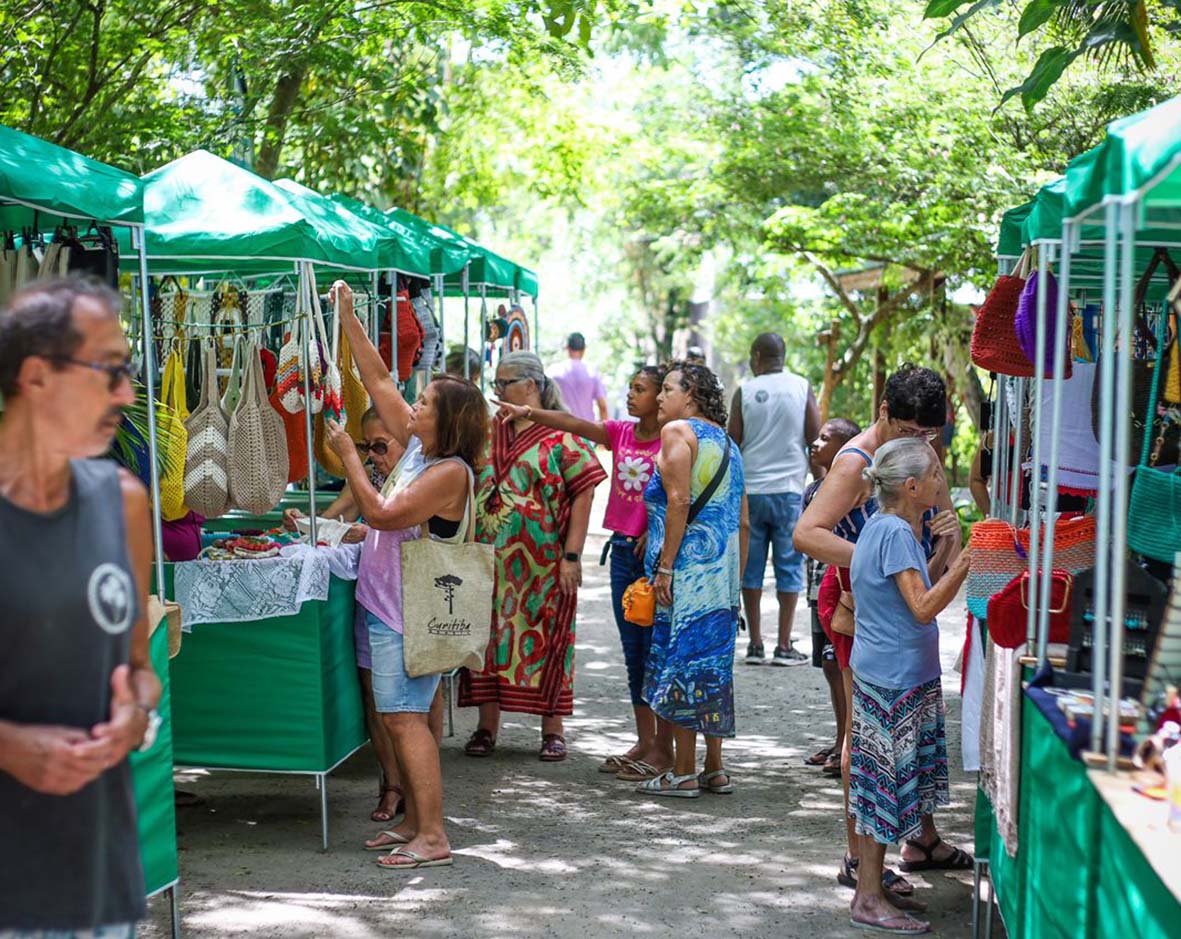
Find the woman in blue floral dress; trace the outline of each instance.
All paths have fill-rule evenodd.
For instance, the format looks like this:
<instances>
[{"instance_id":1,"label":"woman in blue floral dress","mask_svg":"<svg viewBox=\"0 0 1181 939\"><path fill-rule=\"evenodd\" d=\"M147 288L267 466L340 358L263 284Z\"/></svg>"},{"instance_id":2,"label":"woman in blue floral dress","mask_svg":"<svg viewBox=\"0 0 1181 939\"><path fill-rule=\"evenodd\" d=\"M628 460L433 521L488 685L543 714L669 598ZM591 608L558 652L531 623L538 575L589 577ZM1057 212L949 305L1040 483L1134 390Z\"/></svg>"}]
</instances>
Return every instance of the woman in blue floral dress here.
<instances>
[{"instance_id":1,"label":"woman in blue floral dress","mask_svg":"<svg viewBox=\"0 0 1181 939\"><path fill-rule=\"evenodd\" d=\"M741 569L746 550L746 505L742 457L725 432L726 410L721 386L715 375L704 366L680 363L672 365L660 394L661 448L655 473L644 494L650 520L646 567L656 594L657 607L643 697L660 720L671 725L676 750L673 769L640 785L637 790L651 795L696 798L703 790L719 794L733 793L734 787L722 764L721 740L735 735L732 667L737 629ZM696 738L699 733L707 737L704 772L696 773Z\"/></svg>"}]
</instances>

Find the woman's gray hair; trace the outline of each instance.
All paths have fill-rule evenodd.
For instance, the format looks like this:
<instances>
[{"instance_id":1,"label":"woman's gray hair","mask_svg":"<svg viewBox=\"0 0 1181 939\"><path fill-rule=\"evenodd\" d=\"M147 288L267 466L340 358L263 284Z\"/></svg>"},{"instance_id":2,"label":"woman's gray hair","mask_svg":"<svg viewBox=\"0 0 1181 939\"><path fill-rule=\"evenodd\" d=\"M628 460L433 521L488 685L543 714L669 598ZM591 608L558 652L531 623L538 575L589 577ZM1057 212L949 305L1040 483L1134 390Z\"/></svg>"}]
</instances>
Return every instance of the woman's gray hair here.
<instances>
[{"instance_id":1,"label":"woman's gray hair","mask_svg":"<svg viewBox=\"0 0 1181 939\"><path fill-rule=\"evenodd\" d=\"M561 392L556 382L546 376L542 362L534 353L526 351L515 351L505 355L499 360L498 367L508 368L515 377L532 379L538 388L542 408L548 410L567 411Z\"/></svg>"},{"instance_id":2,"label":"woman's gray hair","mask_svg":"<svg viewBox=\"0 0 1181 939\"><path fill-rule=\"evenodd\" d=\"M872 466L865 468L862 473L864 479L873 485L875 494L880 502L891 504L896 501L907 479L923 480L936 468L938 456L926 439L904 437L888 441L876 451Z\"/></svg>"}]
</instances>

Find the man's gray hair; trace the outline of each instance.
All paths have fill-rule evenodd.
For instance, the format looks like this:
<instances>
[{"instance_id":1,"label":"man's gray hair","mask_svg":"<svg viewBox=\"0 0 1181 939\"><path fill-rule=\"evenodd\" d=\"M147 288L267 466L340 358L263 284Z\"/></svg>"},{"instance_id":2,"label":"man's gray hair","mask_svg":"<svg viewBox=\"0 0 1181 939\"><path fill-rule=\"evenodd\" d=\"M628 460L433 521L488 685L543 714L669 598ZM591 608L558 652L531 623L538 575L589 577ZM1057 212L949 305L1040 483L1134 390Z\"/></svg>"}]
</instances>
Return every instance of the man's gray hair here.
<instances>
[{"instance_id":1,"label":"man's gray hair","mask_svg":"<svg viewBox=\"0 0 1181 939\"><path fill-rule=\"evenodd\" d=\"M79 298L90 298L116 316L123 305L121 296L102 281L89 276L72 276L66 278L33 282L15 293L0 313L0 394L9 401L19 393L17 380L24 361L35 355L58 362L74 356L84 338L74 322L74 309Z\"/></svg>"},{"instance_id":2,"label":"man's gray hair","mask_svg":"<svg viewBox=\"0 0 1181 939\"><path fill-rule=\"evenodd\" d=\"M889 441L881 446L876 452L872 466L863 469L863 478L873 485L875 494L883 504L892 504L896 502L907 479L923 480L937 467L938 457L928 441L918 438L904 437Z\"/></svg>"}]
</instances>

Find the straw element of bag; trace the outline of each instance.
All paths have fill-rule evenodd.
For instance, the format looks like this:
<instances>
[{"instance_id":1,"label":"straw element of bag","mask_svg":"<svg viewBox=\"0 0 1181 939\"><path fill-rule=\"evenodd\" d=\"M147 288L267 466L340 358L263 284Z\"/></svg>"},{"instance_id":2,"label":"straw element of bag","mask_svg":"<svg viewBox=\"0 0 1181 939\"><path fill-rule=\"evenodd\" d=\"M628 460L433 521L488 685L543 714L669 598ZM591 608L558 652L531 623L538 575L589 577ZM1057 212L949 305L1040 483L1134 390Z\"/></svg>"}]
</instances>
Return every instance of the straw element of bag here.
<instances>
[{"instance_id":1,"label":"straw element of bag","mask_svg":"<svg viewBox=\"0 0 1181 939\"><path fill-rule=\"evenodd\" d=\"M340 315L337 307L332 349L341 391L338 396L343 404L343 422L346 431L355 442L363 439L362 418L369 405L368 393L356 372L348 339L340 323ZM342 478L346 476L343 461L326 443L325 415L333 416L326 397L325 411L316 417L314 436L315 458L328 474Z\"/></svg>"},{"instance_id":2,"label":"straw element of bag","mask_svg":"<svg viewBox=\"0 0 1181 939\"><path fill-rule=\"evenodd\" d=\"M966 583L967 605L970 612L980 620L987 621L989 599L1003 590L1011 581L1029 568L1030 530L1016 529L1007 522L997 519L986 519L973 525L969 540L972 556L971 568ZM1095 565L1095 519L1091 515L1069 519L1061 519L1056 522L1054 541L1054 567L1075 575ZM1040 544L1044 544L1044 527Z\"/></svg>"},{"instance_id":3,"label":"straw element of bag","mask_svg":"<svg viewBox=\"0 0 1181 939\"><path fill-rule=\"evenodd\" d=\"M970 348L970 356L973 364L998 374L1022 377L1033 377L1035 367L1022 351L1016 332L1016 316L1028 269L1029 253L1027 248L1013 274L999 276L977 313Z\"/></svg>"},{"instance_id":4,"label":"straw element of bag","mask_svg":"<svg viewBox=\"0 0 1181 939\"><path fill-rule=\"evenodd\" d=\"M241 397L242 390L242 346L245 338L238 336L234 343L230 370L225 391L221 399L222 410L228 415L232 415L236 410Z\"/></svg>"},{"instance_id":5,"label":"straw element of bag","mask_svg":"<svg viewBox=\"0 0 1181 939\"><path fill-rule=\"evenodd\" d=\"M231 498L235 505L253 514L261 514L271 510L281 500L287 484L288 470L287 442L282 420L270 405L266 395L261 361L254 343L247 341L243 353L246 364L240 402L229 422L229 485Z\"/></svg>"},{"instance_id":6,"label":"straw element of bag","mask_svg":"<svg viewBox=\"0 0 1181 939\"><path fill-rule=\"evenodd\" d=\"M186 455L188 439L182 412L187 416L183 366L179 350L174 347L167 358L162 381L162 401L157 410L157 421L164 432L160 437L164 441L163 466L159 481L160 489L160 509L162 518L169 522L183 517L189 512L185 502L185 477Z\"/></svg>"},{"instance_id":7,"label":"straw element of bag","mask_svg":"<svg viewBox=\"0 0 1181 939\"><path fill-rule=\"evenodd\" d=\"M209 518L217 518L230 509L228 473L228 421L217 398L216 363L216 352L213 339L193 340L199 343L202 363L201 400L185 425L188 436L185 481L185 500L192 510Z\"/></svg>"},{"instance_id":8,"label":"straw element of bag","mask_svg":"<svg viewBox=\"0 0 1181 939\"><path fill-rule=\"evenodd\" d=\"M441 673L460 667L483 669L490 637L493 611L495 547L475 542L475 501L470 467L467 505L465 509L466 532L461 543L449 543L431 539L423 525L423 537L401 543L401 553L404 667L411 677Z\"/></svg>"}]
</instances>

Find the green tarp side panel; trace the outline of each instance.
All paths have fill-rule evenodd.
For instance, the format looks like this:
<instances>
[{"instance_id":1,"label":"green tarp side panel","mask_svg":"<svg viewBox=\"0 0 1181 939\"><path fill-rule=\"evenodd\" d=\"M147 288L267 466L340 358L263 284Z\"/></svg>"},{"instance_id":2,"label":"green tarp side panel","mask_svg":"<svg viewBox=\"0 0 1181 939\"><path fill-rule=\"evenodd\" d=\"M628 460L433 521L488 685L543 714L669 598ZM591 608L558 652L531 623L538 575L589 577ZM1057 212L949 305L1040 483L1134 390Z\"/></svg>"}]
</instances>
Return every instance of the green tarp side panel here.
<instances>
[{"instance_id":1,"label":"green tarp side panel","mask_svg":"<svg viewBox=\"0 0 1181 939\"><path fill-rule=\"evenodd\" d=\"M1023 696L1023 723L1022 814L1018 847L1027 871L1024 935L1033 939L1073 939L1094 935L1097 865L1080 861L1094 853L1100 801L1083 764L1070 756L1067 746L1034 704ZM1071 876L1063 876L1063 864L1072 864Z\"/></svg>"},{"instance_id":2,"label":"green tarp side panel","mask_svg":"<svg viewBox=\"0 0 1181 939\"><path fill-rule=\"evenodd\" d=\"M111 223L144 224L143 183L134 175L7 127L0 125L0 201L15 199L40 209L39 224L43 231L65 217ZM34 210L19 206L5 206L0 212L0 226L10 230L32 225ZM51 213L55 218L45 218L45 213Z\"/></svg>"},{"instance_id":3,"label":"green tarp side panel","mask_svg":"<svg viewBox=\"0 0 1181 939\"><path fill-rule=\"evenodd\" d=\"M1072 217L1102 202L1106 197L1128 195L1148 185L1181 154L1181 97L1175 97L1145 111L1112 122L1108 125L1105 139L1092 152L1071 162L1067 172L1066 215Z\"/></svg>"},{"instance_id":4,"label":"green tarp side panel","mask_svg":"<svg viewBox=\"0 0 1181 939\"><path fill-rule=\"evenodd\" d=\"M1041 239L1061 240L1063 232L1063 209L1066 180L1063 176L1041 188L1034 198L1032 208L1025 220L1023 227L1024 242L1028 244Z\"/></svg>"},{"instance_id":5,"label":"green tarp side panel","mask_svg":"<svg viewBox=\"0 0 1181 939\"><path fill-rule=\"evenodd\" d=\"M517 276L516 289L521 292L535 298L538 297L539 283L537 274L526 268L518 266L517 271Z\"/></svg>"},{"instance_id":6,"label":"green tarp side panel","mask_svg":"<svg viewBox=\"0 0 1181 939\"><path fill-rule=\"evenodd\" d=\"M196 625L185 638L180 654L173 660L175 762L183 765L268 771L325 772L367 740L358 682L353 638L354 584L332 577L327 601L307 601L297 615L249 622ZM166 579L172 581L172 565L166 565Z\"/></svg>"},{"instance_id":7,"label":"green tarp side panel","mask_svg":"<svg viewBox=\"0 0 1181 939\"><path fill-rule=\"evenodd\" d=\"M162 721L153 747L145 753L134 752L129 755L137 812L139 845L147 895L153 894L178 880L178 867L173 775L173 752L168 632L167 625L160 625L151 636L150 653L153 667L160 679L163 689L160 704L157 709Z\"/></svg>"},{"instance_id":8,"label":"green tarp side panel","mask_svg":"<svg viewBox=\"0 0 1181 939\"><path fill-rule=\"evenodd\" d=\"M423 277L442 272L433 270L432 253L441 244L422 231L406 227L388 218L384 214L360 201L341 194L330 194L327 198L368 222L388 232L397 245L397 249L385 268L393 268L402 272Z\"/></svg>"},{"instance_id":9,"label":"green tarp side panel","mask_svg":"<svg viewBox=\"0 0 1181 939\"><path fill-rule=\"evenodd\" d=\"M996 253L997 257L1017 257L1022 253L1024 245L1023 226L1026 219L1032 210L1034 203L1033 200L1006 211L1002 217Z\"/></svg>"},{"instance_id":10,"label":"green tarp side panel","mask_svg":"<svg viewBox=\"0 0 1181 939\"><path fill-rule=\"evenodd\" d=\"M1139 848L1105 803L1101 803L1098 822L1090 843L1090 850L1098 850L1100 858L1099 867L1096 923L1092 935L1096 937L1134 937L1138 939L1177 939L1181 934L1181 905L1160 879Z\"/></svg>"},{"instance_id":11,"label":"green tarp side panel","mask_svg":"<svg viewBox=\"0 0 1181 939\"><path fill-rule=\"evenodd\" d=\"M199 150L143 176L147 249L152 270L176 273L227 270L247 275L293 271L293 262L300 259L342 267L373 269L376 265L376 241L359 238L341 228L308 219L291 195L270 181L205 151Z\"/></svg>"}]
</instances>

